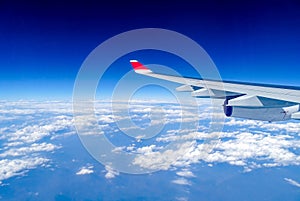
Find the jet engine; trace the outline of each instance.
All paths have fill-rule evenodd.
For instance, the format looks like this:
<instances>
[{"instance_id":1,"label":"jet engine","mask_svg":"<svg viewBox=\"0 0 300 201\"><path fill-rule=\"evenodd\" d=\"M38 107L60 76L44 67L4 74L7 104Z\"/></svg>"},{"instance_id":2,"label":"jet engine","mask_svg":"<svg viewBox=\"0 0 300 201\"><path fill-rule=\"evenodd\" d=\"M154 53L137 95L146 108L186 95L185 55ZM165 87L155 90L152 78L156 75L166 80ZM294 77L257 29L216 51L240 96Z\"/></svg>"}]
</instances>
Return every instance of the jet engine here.
<instances>
[{"instance_id":1,"label":"jet engine","mask_svg":"<svg viewBox=\"0 0 300 201\"><path fill-rule=\"evenodd\" d=\"M265 100L259 97L253 96L242 96L237 98L231 99L226 99L223 106L224 112L227 117L232 117L245 118L255 120L269 121L270 122L276 121L280 121L292 119L296 119L294 114L298 114L300 108L298 104L292 103L288 105L280 105L280 103L275 103L270 100L269 99L269 103Z\"/></svg>"}]
</instances>

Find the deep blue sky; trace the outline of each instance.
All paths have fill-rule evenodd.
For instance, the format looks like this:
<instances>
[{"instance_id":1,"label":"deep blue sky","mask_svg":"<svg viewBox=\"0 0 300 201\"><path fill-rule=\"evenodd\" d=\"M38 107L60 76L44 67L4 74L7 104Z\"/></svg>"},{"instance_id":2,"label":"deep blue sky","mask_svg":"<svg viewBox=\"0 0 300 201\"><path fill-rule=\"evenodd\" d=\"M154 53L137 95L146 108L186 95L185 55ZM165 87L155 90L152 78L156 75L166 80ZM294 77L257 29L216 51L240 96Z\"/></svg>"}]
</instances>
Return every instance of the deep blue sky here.
<instances>
[{"instance_id":1,"label":"deep blue sky","mask_svg":"<svg viewBox=\"0 0 300 201\"><path fill-rule=\"evenodd\" d=\"M0 69L0 99L70 99L72 95L73 82L82 63L89 53L102 42L115 35L132 29L152 27L171 29L186 35L199 43L209 54L218 68L223 79L299 86L300 40L300 2L294 1L211 1L206 0L196 4L185 1L151 1L147 3L143 1L118 2L114 1L103 3L97 1L71 2L50 1L36 2L24 1L20 3L5 1L0 2ZM130 70L130 66L127 62L123 67L125 72ZM174 66L175 70L180 70L178 66ZM113 72L109 78L114 79ZM160 61L153 61L154 64ZM143 61L143 57L138 59Z\"/></svg>"}]
</instances>

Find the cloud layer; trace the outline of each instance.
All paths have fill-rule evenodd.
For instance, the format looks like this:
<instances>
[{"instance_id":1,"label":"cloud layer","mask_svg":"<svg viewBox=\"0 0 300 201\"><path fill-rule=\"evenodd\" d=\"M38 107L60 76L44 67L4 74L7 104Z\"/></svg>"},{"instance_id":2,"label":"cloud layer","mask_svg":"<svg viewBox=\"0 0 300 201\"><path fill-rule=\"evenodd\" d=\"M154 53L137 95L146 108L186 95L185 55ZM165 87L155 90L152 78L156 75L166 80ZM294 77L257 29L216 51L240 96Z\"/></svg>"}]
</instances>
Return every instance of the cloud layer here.
<instances>
[{"instance_id":1,"label":"cloud layer","mask_svg":"<svg viewBox=\"0 0 300 201\"><path fill-rule=\"evenodd\" d=\"M224 124L220 122L211 122L213 107L207 102L200 103L196 111L193 107L187 105L183 106L174 103L150 102L136 101L129 104L120 102L114 104L113 111L110 102L100 101L95 103L95 112L97 119L97 123L102 132L96 134L105 135L116 144L113 152L124 152L136 154L132 164L151 170L164 170L181 169L176 172L177 178L172 183L183 185L190 185L192 178L196 176L188 169L191 165L201 163L211 166L218 163L226 163L240 167L245 171L250 171L257 168L296 165L300 165L300 128L299 123L295 121L272 123L231 118L225 120ZM54 159L48 154L64 148L58 143L60 136L76 135L70 102L44 102L19 101L15 102L3 102L0 107L1 117L0 139L2 144L0 151L0 182L17 175L22 175L31 169L48 165ZM129 120L141 130L139 135L129 140L123 140L124 132L130 132L133 128L127 127L120 129L115 122ZM151 139L142 139L146 136L144 132L147 127L157 124L164 124L164 129ZM112 169L110 165L105 165L105 177L110 180L120 174L117 170ZM94 171L92 166L84 166L75 173L79 175L90 174ZM211 127L218 124L222 124L223 130L217 132L211 131ZM213 118L224 118L223 112L217 112ZM286 181L297 186L293 180L285 178ZM161 115L161 122L152 117ZM89 119L82 119L83 127Z\"/></svg>"},{"instance_id":2,"label":"cloud layer","mask_svg":"<svg viewBox=\"0 0 300 201\"><path fill-rule=\"evenodd\" d=\"M72 117L70 115L70 103L57 101L53 102L18 101L16 102L2 102L0 108L2 120L0 124L1 127L0 132L1 147L0 152L0 180L1 184L5 180L18 175L23 175L31 169L39 167L48 167L51 163L50 154L58 149L63 148L58 144L56 144L52 141L61 131L73 129Z\"/></svg>"}]
</instances>

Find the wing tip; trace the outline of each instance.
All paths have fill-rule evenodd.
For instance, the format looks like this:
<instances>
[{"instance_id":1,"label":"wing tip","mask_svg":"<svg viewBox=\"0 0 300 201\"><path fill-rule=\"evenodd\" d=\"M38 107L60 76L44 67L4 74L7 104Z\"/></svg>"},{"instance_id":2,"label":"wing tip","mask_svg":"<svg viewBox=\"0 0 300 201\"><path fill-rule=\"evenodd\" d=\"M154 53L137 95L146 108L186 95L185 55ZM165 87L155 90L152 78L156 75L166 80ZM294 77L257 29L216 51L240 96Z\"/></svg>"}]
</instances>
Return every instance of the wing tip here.
<instances>
[{"instance_id":1,"label":"wing tip","mask_svg":"<svg viewBox=\"0 0 300 201\"><path fill-rule=\"evenodd\" d=\"M151 70L146 67L141 63L137 60L133 60L135 59L131 60L130 61L130 62L133 68L137 73L137 71L140 72L142 71L147 72L151 72Z\"/></svg>"}]
</instances>

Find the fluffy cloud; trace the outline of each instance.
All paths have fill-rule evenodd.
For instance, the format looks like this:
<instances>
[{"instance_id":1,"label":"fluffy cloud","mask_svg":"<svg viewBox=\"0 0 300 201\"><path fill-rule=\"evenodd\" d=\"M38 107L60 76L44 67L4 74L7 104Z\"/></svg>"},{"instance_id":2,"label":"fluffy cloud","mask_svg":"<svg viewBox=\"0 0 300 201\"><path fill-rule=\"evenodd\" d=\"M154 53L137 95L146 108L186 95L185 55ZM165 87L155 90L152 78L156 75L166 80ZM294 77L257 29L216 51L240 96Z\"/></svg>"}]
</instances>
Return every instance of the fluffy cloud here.
<instances>
[{"instance_id":1,"label":"fluffy cloud","mask_svg":"<svg viewBox=\"0 0 300 201\"><path fill-rule=\"evenodd\" d=\"M42 157L35 157L31 158L25 157L24 158L14 159L4 159L0 160L0 181L2 181L11 177L24 174L31 169L35 168L38 166L43 166L50 160Z\"/></svg>"},{"instance_id":2,"label":"fluffy cloud","mask_svg":"<svg viewBox=\"0 0 300 201\"><path fill-rule=\"evenodd\" d=\"M158 112L162 115L160 121L152 121L148 125L160 124L173 125L176 123L186 123L187 126L181 129L169 130L156 138L156 142L161 146L162 143L169 143L176 144L176 148L166 149L159 147L155 144L144 146L140 143L133 149L129 146L124 144L113 151L131 151L138 154L133 163L136 165L153 170L161 169L166 170L173 166L184 167L203 161L211 165L214 163L228 163L232 165L243 167L245 171L250 171L255 168L285 166L290 165L300 165L300 156L296 153L300 146L300 141L297 137L299 132L299 123L287 122L272 123L250 120L245 120L234 118L227 118L224 123L224 130L220 132L208 132L210 128L213 124L210 120L212 115L216 118L222 120L224 114L218 110L214 110L214 107L208 102L200 103L198 111L193 111L194 108L190 106L181 106L177 104L164 104L156 102L149 103L149 102L137 101L130 104L126 103L113 103L115 112L113 116L108 110L103 111L103 115L99 113L99 121L107 125L117 132L120 132L115 126L113 120L118 121L131 119L137 124L144 126L146 121ZM198 130L189 127L190 123L196 122L201 120L201 125L198 125ZM121 130L127 131L133 128L126 127ZM178 175L184 177L184 172L178 172ZM99 105L99 111L104 108ZM218 126L222 126L222 121L220 121ZM141 136L143 136L143 129L141 129ZM213 114L213 110L218 113Z\"/></svg>"},{"instance_id":3,"label":"fluffy cloud","mask_svg":"<svg viewBox=\"0 0 300 201\"><path fill-rule=\"evenodd\" d=\"M195 176L191 171L187 169L183 169L182 171L176 172L177 175L183 177L195 177Z\"/></svg>"},{"instance_id":4,"label":"fluffy cloud","mask_svg":"<svg viewBox=\"0 0 300 201\"><path fill-rule=\"evenodd\" d=\"M1 138L5 138L8 142L9 143L14 142L33 143L38 141L45 137L55 134L57 131L62 130L73 127L73 122L71 118L66 116L58 116L53 118L51 122L35 122L35 124L29 125L22 125L19 127L13 126L9 128L6 128L5 135Z\"/></svg>"},{"instance_id":5,"label":"fluffy cloud","mask_svg":"<svg viewBox=\"0 0 300 201\"><path fill-rule=\"evenodd\" d=\"M24 119L24 115L29 115L27 116L38 114L36 113L42 114L40 113L67 114L72 114L72 109L71 102L65 101L31 101L22 100L18 101L0 101L0 113L6 116L8 115L12 115L16 117L22 116Z\"/></svg>"},{"instance_id":6,"label":"fluffy cloud","mask_svg":"<svg viewBox=\"0 0 300 201\"><path fill-rule=\"evenodd\" d=\"M76 175L85 175L94 173L93 166L88 166L86 167L82 167L77 173L76 171Z\"/></svg>"},{"instance_id":7,"label":"fluffy cloud","mask_svg":"<svg viewBox=\"0 0 300 201\"><path fill-rule=\"evenodd\" d=\"M5 101L0 103L0 111L4 117L4 121L0 122L1 129L0 129L2 146L0 150L0 181L19 175L24 175L28 170L47 165L52 161L49 158L44 156L46 152L52 152L62 147L59 145L55 145L51 140L58 135L59 131L63 131L73 129L73 121L70 115L72 110L71 106L69 102L61 102L57 101L51 102L23 101L9 102Z\"/></svg>"},{"instance_id":8,"label":"fluffy cloud","mask_svg":"<svg viewBox=\"0 0 300 201\"><path fill-rule=\"evenodd\" d=\"M211 164L218 163L227 163L244 168L245 172L256 168L295 165L300 165L300 158L299 154L300 144L299 136L300 128L299 123L292 122L276 123L271 123L249 120L244 120L233 118L226 119L223 132L208 132L211 125L210 120L213 108L209 102L201 103L199 107L199 112L190 106L181 106L177 104L168 104L160 102L154 102L134 101L130 103L117 103L113 104L115 110L112 114L110 102L95 101L95 110L97 122L89 122L88 118L79 119L83 127L94 126L93 123L97 123L102 132L100 134L120 131L114 121L131 120L139 126L146 126L145 121L151 120L151 115L161 114L161 121L152 121L151 124L159 124L164 123L173 129L161 134L153 143L159 144L146 145L137 142L135 147L125 144L112 151L118 152L125 151L138 153L133 164L152 170L167 170L173 167L184 167L176 173L180 177L172 182L183 185L190 185L188 179L195 175L186 168L195 163L204 162ZM51 152L61 147L50 141L59 136L60 131L74 135L74 121L72 115L72 108L70 102L32 102L21 101L19 102L1 102L0 107L1 119L20 120L21 123L2 126L0 138L4 145L0 151L1 167L7 166L12 167L12 171L1 168L1 180L23 173L30 169L43 165L50 161L41 155L45 152ZM201 121L201 125L196 126L197 130L187 126L181 129L174 127L177 123L192 123ZM111 179L120 174L107 165L105 178ZM76 174L80 175L93 173L93 169L88 166L80 169ZM171 148L162 147L164 143L175 145ZM222 119L225 115L219 112L215 116ZM291 179L286 178L286 182L293 183ZM21 168L16 168L16 163Z\"/></svg>"},{"instance_id":9,"label":"fluffy cloud","mask_svg":"<svg viewBox=\"0 0 300 201\"><path fill-rule=\"evenodd\" d=\"M250 120L244 119L230 118L229 121L226 122L225 125L230 126L236 126L243 127L248 126L246 127L250 128L262 129L270 132L274 132L279 133L277 132L295 133L299 133L300 131L300 126L298 122L274 122L272 123L260 121Z\"/></svg>"},{"instance_id":10,"label":"fluffy cloud","mask_svg":"<svg viewBox=\"0 0 300 201\"><path fill-rule=\"evenodd\" d=\"M194 151L195 147L195 142L186 142L175 145L172 149L161 150L159 151L155 151L150 147L153 147L153 145L148 146L143 149L148 151L142 152L145 154L141 154L136 157L133 162L134 165L138 165L144 168L146 168L152 170L168 170L170 167L175 166L185 166L189 164L191 159L193 160L191 154Z\"/></svg>"},{"instance_id":11,"label":"fluffy cloud","mask_svg":"<svg viewBox=\"0 0 300 201\"><path fill-rule=\"evenodd\" d=\"M191 185L191 182L184 178L177 178L179 179L172 180L172 183L180 185Z\"/></svg>"},{"instance_id":12,"label":"fluffy cloud","mask_svg":"<svg viewBox=\"0 0 300 201\"><path fill-rule=\"evenodd\" d=\"M3 153L0 153L0 157L4 158L7 157L13 156L14 157L18 156L22 156L30 154L37 152L42 152L46 151L49 152L59 148L61 147L54 145L50 143L46 143L44 142L39 144L37 143L32 144L29 146L16 148L12 148L8 150Z\"/></svg>"},{"instance_id":13,"label":"fluffy cloud","mask_svg":"<svg viewBox=\"0 0 300 201\"><path fill-rule=\"evenodd\" d=\"M106 173L105 176L106 179L112 179L119 175L119 172L115 170L111 167L107 165L108 166L105 166Z\"/></svg>"},{"instance_id":14,"label":"fluffy cloud","mask_svg":"<svg viewBox=\"0 0 300 201\"><path fill-rule=\"evenodd\" d=\"M270 133L262 132L258 134L254 134L247 132L227 132L213 133L209 135L203 132L195 132L182 135L168 135L164 137L158 138L158 141L178 143L176 148L160 151L159 152L151 148L155 145L139 148L148 151L140 156L136 157L134 164L138 164L144 168L155 169L168 169L172 166L179 166L181 167L202 161L209 163L228 163L232 165L244 167L245 171L249 171L254 168L269 167L296 165L300 165L300 156L292 151L300 148L300 140L297 140L290 136L281 134L275 135L270 135ZM196 140L202 140L202 144L198 144Z\"/></svg>"}]
</instances>

